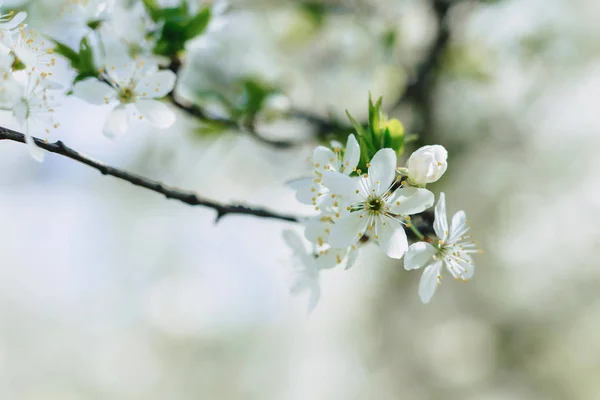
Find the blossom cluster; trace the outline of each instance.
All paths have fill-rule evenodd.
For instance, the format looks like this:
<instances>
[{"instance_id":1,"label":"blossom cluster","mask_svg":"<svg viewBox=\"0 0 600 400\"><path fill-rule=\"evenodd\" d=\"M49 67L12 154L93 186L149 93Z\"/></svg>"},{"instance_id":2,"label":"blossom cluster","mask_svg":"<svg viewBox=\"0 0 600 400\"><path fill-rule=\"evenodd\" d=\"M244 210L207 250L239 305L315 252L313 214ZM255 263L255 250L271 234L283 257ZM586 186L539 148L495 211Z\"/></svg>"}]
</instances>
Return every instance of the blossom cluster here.
<instances>
[{"instance_id":1,"label":"blossom cluster","mask_svg":"<svg viewBox=\"0 0 600 400\"><path fill-rule=\"evenodd\" d=\"M120 2L108 0L64 0L54 19L61 32L80 32L78 51L66 45L48 33L52 27L45 26L46 31L42 32L27 25L27 12L2 11L0 2L0 110L10 111L23 130L31 156L38 161L43 161L44 154L33 138L33 132L49 133L60 126L55 117L55 111L62 103L66 95L72 94L91 104L110 108L102 130L106 137L113 139L126 133L134 120L144 120L162 129L171 126L175 120L175 115L169 107L158 100L172 92L177 79L173 71L160 67L165 58L158 56L152 51L154 44L148 33L157 28L141 2L128 9ZM60 73L58 54L70 63L66 73ZM75 76L71 83L57 82L57 75Z\"/></svg>"},{"instance_id":2,"label":"blossom cluster","mask_svg":"<svg viewBox=\"0 0 600 400\"><path fill-rule=\"evenodd\" d=\"M440 193L435 210L434 235L423 235L413 223L413 217L424 212L434 205L434 194L425 186L440 179L447 169L447 150L440 145L424 146L414 152L409 158L406 167L398 168L396 152L391 148L383 148L377 151L366 165L366 172L357 167L360 159L361 146L353 134L348 137L345 148L335 141L331 147L319 146L314 150L312 159L314 168L312 177L294 181L289 184L296 190L296 198L302 203L313 206L319 214L305 221L304 237L312 244L312 250L308 253L298 237L293 239L293 231L285 231L284 238L293 249L297 259L293 287L295 291L302 289L311 291L310 310L316 305L320 293L318 281L320 271L340 265L350 268L358 257L359 244L373 241L389 258L404 259L405 270L424 268L419 288L419 295L423 303L428 303L441 283L441 273L443 265L455 279L465 281L473 277L474 267L471 255L477 251L468 232L469 228L464 211L457 212L448 226L444 193ZM418 241L409 246L406 230L411 231Z\"/></svg>"}]
</instances>

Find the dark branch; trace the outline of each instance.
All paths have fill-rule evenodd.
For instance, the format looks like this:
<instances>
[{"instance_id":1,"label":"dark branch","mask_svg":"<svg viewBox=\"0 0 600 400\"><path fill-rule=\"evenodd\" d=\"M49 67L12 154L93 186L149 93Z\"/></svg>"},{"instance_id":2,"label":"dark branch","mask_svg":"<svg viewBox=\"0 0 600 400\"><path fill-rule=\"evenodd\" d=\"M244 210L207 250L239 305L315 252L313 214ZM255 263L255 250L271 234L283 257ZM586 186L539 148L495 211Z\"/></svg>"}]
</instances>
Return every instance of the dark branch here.
<instances>
[{"instance_id":1,"label":"dark branch","mask_svg":"<svg viewBox=\"0 0 600 400\"><path fill-rule=\"evenodd\" d=\"M160 182L132 173L115 168L88 157L67 146L61 141L50 143L34 137L35 145L47 151L76 161L97 170L104 175L109 175L128 182L136 186L161 194L167 198L176 200L192 206L201 206L214 209L216 213L215 223L228 214L248 215L263 218L268 218L291 222L300 222L302 217L271 211L267 209L240 205L222 204L200 196L194 192L183 190L168 186ZM426 235L432 233L432 213L426 212L413 221L422 233ZM0 126L0 140L9 140L25 144L25 136L18 132ZM411 240L417 239L412 231L405 227L405 231Z\"/></svg>"},{"instance_id":2,"label":"dark branch","mask_svg":"<svg viewBox=\"0 0 600 400\"><path fill-rule=\"evenodd\" d=\"M410 100L418 103L424 101L429 95L430 90L433 78L443 56L450 38L450 31L446 20L448 12L450 8L450 2L446 0L433 0L432 6L436 19L438 28L436 36L424 60L419 66L413 78L407 87L405 92L400 101Z\"/></svg>"},{"instance_id":3,"label":"dark branch","mask_svg":"<svg viewBox=\"0 0 600 400\"><path fill-rule=\"evenodd\" d=\"M216 221L218 221L227 214L235 214L250 215L263 218L269 218L293 222L299 222L299 217L279 213L261 208L257 208L240 205L234 205L222 204L212 200L204 198L191 191L187 191L168 186L160 182L112 167L101 162L92 159L67 146L61 141L51 143L35 138L35 142L37 146L47 151L66 157L93 168L97 170L104 175L109 175L128 182L136 186L145 188L163 195L168 199L174 199L192 206L201 206L211 208L217 212ZM25 143L25 135L0 126L0 140L9 140L21 143Z\"/></svg>"},{"instance_id":4,"label":"dark branch","mask_svg":"<svg viewBox=\"0 0 600 400\"><path fill-rule=\"evenodd\" d=\"M258 141L263 144L280 149L286 149L298 144L294 142L268 139L259 134L256 130L253 123L242 123L232 119L212 115L199 106L191 103L187 103L177 98L175 94L175 89L167 96L174 106L188 114L190 116L207 123L216 124L226 128L236 129L249 134ZM177 56L173 56L168 69L175 73L178 79L179 77L178 73L182 65L182 60Z\"/></svg>"},{"instance_id":5,"label":"dark branch","mask_svg":"<svg viewBox=\"0 0 600 400\"><path fill-rule=\"evenodd\" d=\"M404 93L393 108L395 108L404 102L409 101L415 105L420 113L420 126L412 128L421 132L418 136L418 144L423 145L430 141L434 125L433 118L433 89L441 62L450 41L450 31L448 23L448 13L453 3L449 0L432 0L431 5L437 21L437 33L424 60L418 68L412 80L407 87Z\"/></svg>"}]
</instances>

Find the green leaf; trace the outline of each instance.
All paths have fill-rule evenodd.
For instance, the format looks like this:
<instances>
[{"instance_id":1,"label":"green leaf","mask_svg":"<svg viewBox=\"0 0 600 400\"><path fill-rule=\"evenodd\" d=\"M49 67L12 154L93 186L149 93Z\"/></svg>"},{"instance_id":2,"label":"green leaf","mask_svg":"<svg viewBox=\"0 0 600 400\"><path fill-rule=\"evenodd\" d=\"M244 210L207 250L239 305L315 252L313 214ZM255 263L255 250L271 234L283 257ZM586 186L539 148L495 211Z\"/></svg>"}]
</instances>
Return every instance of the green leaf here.
<instances>
[{"instance_id":1,"label":"green leaf","mask_svg":"<svg viewBox=\"0 0 600 400\"><path fill-rule=\"evenodd\" d=\"M366 133L362 125L355 120L349 112L348 110L345 110L347 116L351 123L355 129L357 134L359 137L366 136Z\"/></svg>"},{"instance_id":2,"label":"green leaf","mask_svg":"<svg viewBox=\"0 0 600 400\"><path fill-rule=\"evenodd\" d=\"M161 18L161 9L159 5L156 0L142 0L147 11L151 18L154 22L158 22Z\"/></svg>"},{"instance_id":3,"label":"green leaf","mask_svg":"<svg viewBox=\"0 0 600 400\"><path fill-rule=\"evenodd\" d=\"M306 2L299 5L300 9L305 12L310 19L314 26L319 27L323 26L325 20L326 14L327 9L325 5L315 1L316 2Z\"/></svg>"},{"instance_id":4,"label":"green leaf","mask_svg":"<svg viewBox=\"0 0 600 400\"><path fill-rule=\"evenodd\" d=\"M77 70L81 74L86 74L89 76L97 76L98 74L94 59L93 49L88 42L87 37L85 37L80 41L79 56L79 62Z\"/></svg>"},{"instance_id":5,"label":"green leaf","mask_svg":"<svg viewBox=\"0 0 600 400\"><path fill-rule=\"evenodd\" d=\"M250 79L242 80L243 92L243 96L240 111L248 117L253 118L261 109L267 96L268 96L276 91L272 88L255 80Z\"/></svg>"},{"instance_id":6,"label":"green leaf","mask_svg":"<svg viewBox=\"0 0 600 400\"><path fill-rule=\"evenodd\" d=\"M170 56L177 54L180 51L184 49L186 40L187 41L185 29L182 25L176 22L167 21L165 22L161 31L160 37L155 46L154 53L159 55Z\"/></svg>"},{"instance_id":7,"label":"green leaf","mask_svg":"<svg viewBox=\"0 0 600 400\"><path fill-rule=\"evenodd\" d=\"M54 44L55 44L54 48L54 52L64 57L70 61L71 65L75 68L79 63L79 54L74 50L62 43L55 40L53 40Z\"/></svg>"},{"instance_id":8,"label":"green leaf","mask_svg":"<svg viewBox=\"0 0 600 400\"><path fill-rule=\"evenodd\" d=\"M208 25L211 17L211 11L210 7L205 7L195 16L186 22L185 27L184 26L186 39L189 40L203 33Z\"/></svg>"},{"instance_id":9,"label":"green leaf","mask_svg":"<svg viewBox=\"0 0 600 400\"><path fill-rule=\"evenodd\" d=\"M383 137L380 124L381 114L380 110L382 102L382 98L380 97L377 102L378 103L373 104L370 92L369 95L369 127L372 137L372 141L375 146L383 147Z\"/></svg>"},{"instance_id":10,"label":"green leaf","mask_svg":"<svg viewBox=\"0 0 600 400\"><path fill-rule=\"evenodd\" d=\"M101 26L104 21L102 20L92 20L87 23L87 26L92 30L97 30Z\"/></svg>"},{"instance_id":11,"label":"green leaf","mask_svg":"<svg viewBox=\"0 0 600 400\"><path fill-rule=\"evenodd\" d=\"M396 43L397 39L397 33L394 29L390 29L384 33L381 40L382 40L382 45L384 49L388 52L392 50Z\"/></svg>"}]
</instances>

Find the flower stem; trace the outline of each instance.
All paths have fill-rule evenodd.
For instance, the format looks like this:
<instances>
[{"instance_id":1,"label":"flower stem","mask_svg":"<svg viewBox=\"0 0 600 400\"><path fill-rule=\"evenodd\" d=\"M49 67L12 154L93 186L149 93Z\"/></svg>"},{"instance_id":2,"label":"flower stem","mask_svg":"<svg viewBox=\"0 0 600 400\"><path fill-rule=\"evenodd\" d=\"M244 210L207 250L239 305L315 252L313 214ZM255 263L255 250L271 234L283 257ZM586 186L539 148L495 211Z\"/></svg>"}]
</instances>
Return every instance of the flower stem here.
<instances>
[{"instance_id":1,"label":"flower stem","mask_svg":"<svg viewBox=\"0 0 600 400\"><path fill-rule=\"evenodd\" d=\"M420 232L416 226L411 223L408 223L407 225L419 240L421 241L424 239L424 235Z\"/></svg>"}]
</instances>

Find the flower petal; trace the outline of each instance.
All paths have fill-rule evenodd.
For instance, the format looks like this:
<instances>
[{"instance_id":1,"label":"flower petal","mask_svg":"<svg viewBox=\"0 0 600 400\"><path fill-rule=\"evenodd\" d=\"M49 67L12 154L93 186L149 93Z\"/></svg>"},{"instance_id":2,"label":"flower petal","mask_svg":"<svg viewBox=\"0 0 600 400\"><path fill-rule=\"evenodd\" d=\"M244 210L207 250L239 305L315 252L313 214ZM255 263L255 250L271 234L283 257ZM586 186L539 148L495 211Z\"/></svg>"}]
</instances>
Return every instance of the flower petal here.
<instances>
[{"instance_id":1,"label":"flower petal","mask_svg":"<svg viewBox=\"0 0 600 400\"><path fill-rule=\"evenodd\" d=\"M435 292L439 284L438 278L442 264L442 261L437 261L437 262L426 267L421 278L419 285L419 296L422 302L425 304L429 303Z\"/></svg>"},{"instance_id":2,"label":"flower petal","mask_svg":"<svg viewBox=\"0 0 600 400\"><path fill-rule=\"evenodd\" d=\"M331 193L342 196L345 202L352 203L360 199L362 192L364 194L358 179L353 178L337 172L327 171L323 175L323 185L329 189Z\"/></svg>"},{"instance_id":3,"label":"flower petal","mask_svg":"<svg viewBox=\"0 0 600 400\"><path fill-rule=\"evenodd\" d=\"M134 91L141 98L162 98L171 92L175 86L176 78L176 74L169 70L162 70L141 78L137 84Z\"/></svg>"},{"instance_id":4,"label":"flower petal","mask_svg":"<svg viewBox=\"0 0 600 400\"><path fill-rule=\"evenodd\" d=\"M359 253L358 248L355 246L351 246L349 250L348 249L348 254L345 268L346 270L351 268L355 263L358 257Z\"/></svg>"},{"instance_id":5,"label":"flower petal","mask_svg":"<svg viewBox=\"0 0 600 400\"><path fill-rule=\"evenodd\" d=\"M378 245L390 258L399 259L404 255L408 248L408 242L406 234L402 225L388 218L384 223L380 220L376 221L376 230L378 237Z\"/></svg>"},{"instance_id":6,"label":"flower petal","mask_svg":"<svg viewBox=\"0 0 600 400\"><path fill-rule=\"evenodd\" d=\"M316 187L317 183L314 182L313 178L302 178L287 182L287 185L296 190L296 199L301 203L309 205L313 204L312 198L316 198L316 193L317 189ZM311 189L315 188L314 191Z\"/></svg>"},{"instance_id":7,"label":"flower petal","mask_svg":"<svg viewBox=\"0 0 600 400\"><path fill-rule=\"evenodd\" d=\"M425 242L418 242L411 245L408 249L405 255L404 260L404 266L406 270L412 270L421 268L426 265L433 261L433 257L437 252L436 248L430 244Z\"/></svg>"},{"instance_id":8,"label":"flower petal","mask_svg":"<svg viewBox=\"0 0 600 400\"><path fill-rule=\"evenodd\" d=\"M457 240L469 230L469 227L466 222L466 213L461 210L456 212L453 217L451 223L449 231L449 235L448 240L453 241Z\"/></svg>"},{"instance_id":9,"label":"flower petal","mask_svg":"<svg viewBox=\"0 0 600 400\"><path fill-rule=\"evenodd\" d=\"M35 161L39 162L43 162L44 158L44 154L43 150L36 145L33 138L29 133L29 122L26 123L27 126L25 130L25 140L31 156Z\"/></svg>"},{"instance_id":10,"label":"flower petal","mask_svg":"<svg viewBox=\"0 0 600 400\"><path fill-rule=\"evenodd\" d=\"M420 213L432 206L434 202L434 197L433 193L426 189L411 187L397 189L387 201L387 203L393 213L403 215L411 215Z\"/></svg>"},{"instance_id":11,"label":"flower petal","mask_svg":"<svg viewBox=\"0 0 600 400\"><path fill-rule=\"evenodd\" d=\"M349 175L356 167L360 159L360 147L354 135L350 134L347 140L346 147L343 159L343 171L339 171L347 175Z\"/></svg>"},{"instance_id":12,"label":"flower petal","mask_svg":"<svg viewBox=\"0 0 600 400\"><path fill-rule=\"evenodd\" d=\"M461 265L465 270L465 272L460 276L465 280L471 280L474 275L475 266L473 262L469 262L471 263L461 263Z\"/></svg>"},{"instance_id":13,"label":"flower petal","mask_svg":"<svg viewBox=\"0 0 600 400\"><path fill-rule=\"evenodd\" d=\"M320 216L315 218L312 218L305 223L305 230L304 234L306 239L321 246L328 241L329 234L328 231L330 231L333 226L333 224L327 220L323 221Z\"/></svg>"},{"instance_id":14,"label":"flower petal","mask_svg":"<svg viewBox=\"0 0 600 400\"><path fill-rule=\"evenodd\" d=\"M329 243L332 248L345 248L356 243L364 233L367 227L367 221L368 219L363 212L353 212L339 218L332 227L329 239Z\"/></svg>"},{"instance_id":15,"label":"flower petal","mask_svg":"<svg viewBox=\"0 0 600 400\"><path fill-rule=\"evenodd\" d=\"M25 20L27 16L27 12L18 12L11 20L4 23L0 23L0 29L3 30L11 30L16 28Z\"/></svg>"},{"instance_id":16,"label":"flower petal","mask_svg":"<svg viewBox=\"0 0 600 400\"><path fill-rule=\"evenodd\" d=\"M130 121L130 116L128 111L125 107L125 105L119 105L109 113L106 120L103 128L103 132L106 137L113 140L122 135L126 133L129 127Z\"/></svg>"},{"instance_id":17,"label":"flower petal","mask_svg":"<svg viewBox=\"0 0 600 400\"><path fill-rule=\"evenodd\" d=\"M73 94L77 97L91 104L98 105L103 105L108 103L106 102L114 99L115 94L115 90L107 84L94 78L90 78L76 83L73 88Z\"/></svg>"},{"instance_id":18,"label":"flower petal","mask_svg":"<svg viewBox=\"0 0 600 400\"><path fill-rule=\"evenodd\" d=\"M445 194L441 191L435 210L435 217L433 227L436 234L439 238L445 241L448 237L448 226L446 210L445 199Z\"/></svg>"},{"instance_id":19,"label":"flower petal","mask_svg":"<svg viewBox=\"0 0 600 400\"><path fill-rule=\"evenodd\" d=\"M313 162L316 170L319 170L320 172L325 171L331 169L339 172L338 168L339 164L337 156L332 150L324 146L317 146L313 152Z\"/></svg>"},{"instance_id":20,"label":"flower petal","mask_svg":"<svg viewBox=\"0 0 600 400\"><path fill-rule=\"evenodd\" d=\"M346 256L346 250L338 249L329 249L328 251L318 256L315 262L319 270L330 269L337 266L341 264Z\"/></svg>"},{"instance_id":21,"label":"flower petal","mask_svg":"<svg viewBox=\"0 0 600 400\"><path fill-rule=\"evenodd\" d=\"M395 152L389 148L385 148L379 150L375 155L370 162L368 173L371 183L371 188L375 189L375 194L380 195L386 192L395 180L396 174L396 166L397 160Z\"/></svg>"},{"instance_id":22,"label":"flower petal","mask_svg":"<svg viewBox=\"0 0 600 400\"><path fill-rule=\"evenodd\" d=\"M176 117L172 110L164 104L158 101L150 99L140 99L135 102L134 105L149 122L161 129L169 128L175 121Z\"/></svg>"}]
</instances>

